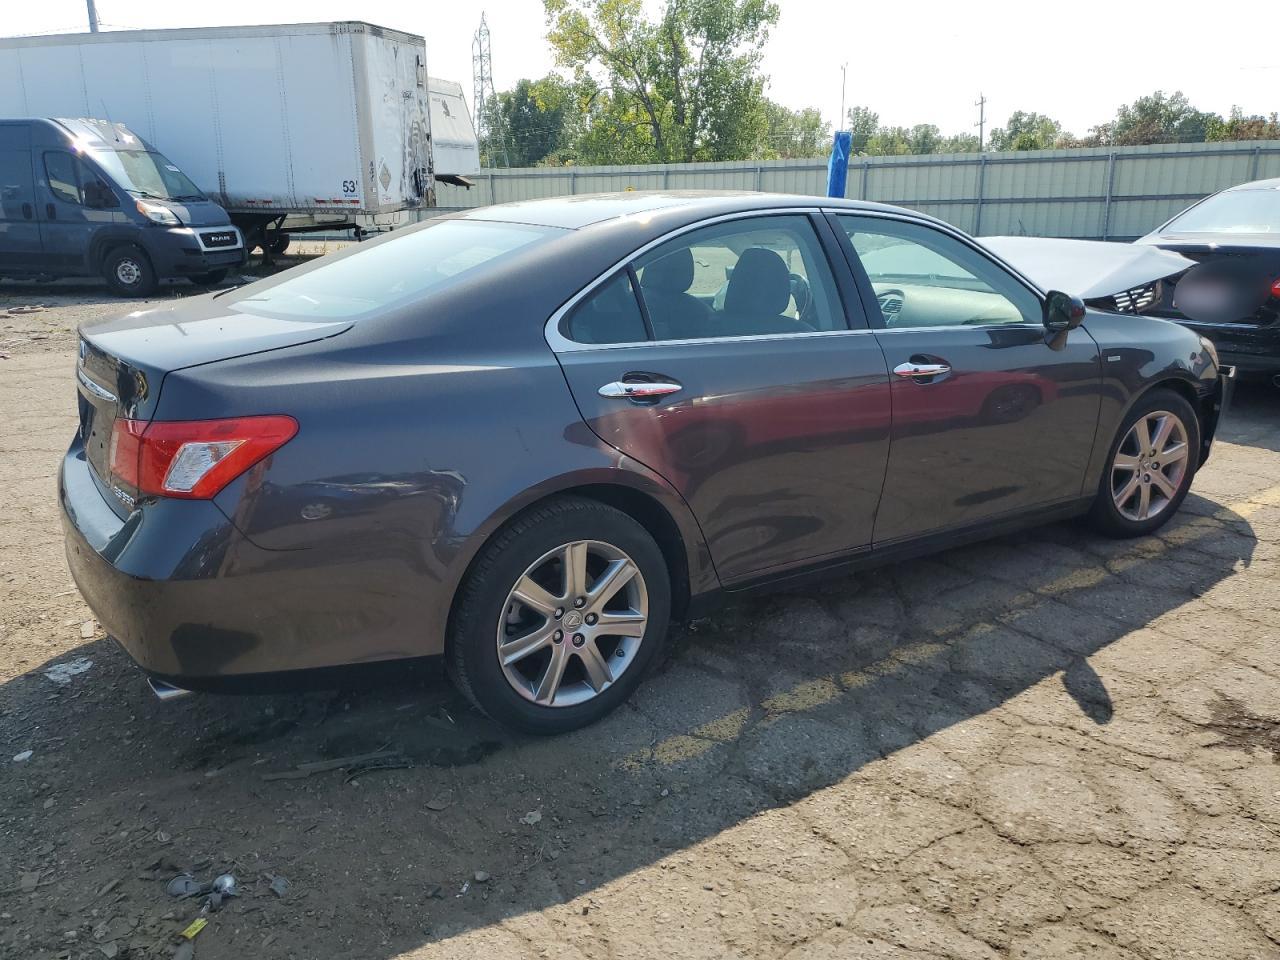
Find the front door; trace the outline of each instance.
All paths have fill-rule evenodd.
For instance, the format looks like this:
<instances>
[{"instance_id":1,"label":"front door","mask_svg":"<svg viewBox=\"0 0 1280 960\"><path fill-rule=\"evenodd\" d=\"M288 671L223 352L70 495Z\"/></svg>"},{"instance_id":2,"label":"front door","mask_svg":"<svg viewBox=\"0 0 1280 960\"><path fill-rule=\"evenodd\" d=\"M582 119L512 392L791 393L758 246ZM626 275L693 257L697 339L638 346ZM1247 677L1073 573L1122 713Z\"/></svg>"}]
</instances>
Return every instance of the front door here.
<instances>
[{"instance_id":1,"label":"front door","mask_svg":"<svg viewBox=\"0 0 1280 960\"><path fill-rule=\"evenodd\" d=\"M41 250L41 236L36 211L28 124L0 124L0 271L16 271L38 267Z\"/></svg>"},{"instance_id":2,"label":"front door","mask_svg":"<svg viewBox=\"0 0 1280 960\"><path fill-rule=\"evenodd\" d=\"M885 469L890 425L889 384L883 356L854 296L842 296L828 258L842 256L826 226L800 214L744 217L686 232L647 253L596 288L562 319L556 339L558 354L576 400L589 426L601 439L662 475L683 495L700 524L722 582L729 583L869 546Z\"/></svg>"},{"instance_id":3,"label":"front door","mask_svg":"<svg viewBox=\"0 0 1280 960\"><path fill-rule=\"evenodd\" d=\"M99 226L112 223L117 217L118 202L113 191L99 174L82 158L63 150L49 149L40 154L38 175L41 185L39 210L47 264L50 269L76 273L94 272L88 258L94 232Z\"/></svg>"},{"instance_id":4,"label":"front door","mask_svg":"<svg viewBox=\"0 0 1280 960\"><path fill-rule=\"evenodd\" d=\"M839 215L834 218L848 238L873 292L881 315L872 319L892 377L893 432L884 492L873 538L878 546L1080 498L1098 417L1101 385L1097 344L1083 327L1053 339L1045 334L1040 296L1008 270L954 233L889 217Z\"/></svg>"}]
</instances>

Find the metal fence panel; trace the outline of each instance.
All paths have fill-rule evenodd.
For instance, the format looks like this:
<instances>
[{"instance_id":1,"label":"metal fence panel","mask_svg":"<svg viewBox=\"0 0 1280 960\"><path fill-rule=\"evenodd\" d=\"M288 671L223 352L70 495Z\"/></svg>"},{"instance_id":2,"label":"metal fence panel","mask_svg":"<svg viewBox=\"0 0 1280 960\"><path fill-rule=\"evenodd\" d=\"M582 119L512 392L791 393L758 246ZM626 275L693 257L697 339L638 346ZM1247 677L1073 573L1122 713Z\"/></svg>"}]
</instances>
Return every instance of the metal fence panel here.
<instances>
[{"instance_id":1,"label":"metal fence panel","mask_svg":"<svg viewBox=\"0 0 1280 960\"><path fill-rule=\"evenodd\" d=\"M1249 180L1280 176L1280 140L935 156L854 158L850 165L846 196L915 207L978 235L1015 234L1128 240L1145 233L1197 199L1222 188ZM722 189L817 195L825 193L826 160L812 159L602 167L569 167L485 170L470 189L440 184L437 202L444 209L473 207L519 200L597 192L661 189Z\"/></svg>"}]
</instances>

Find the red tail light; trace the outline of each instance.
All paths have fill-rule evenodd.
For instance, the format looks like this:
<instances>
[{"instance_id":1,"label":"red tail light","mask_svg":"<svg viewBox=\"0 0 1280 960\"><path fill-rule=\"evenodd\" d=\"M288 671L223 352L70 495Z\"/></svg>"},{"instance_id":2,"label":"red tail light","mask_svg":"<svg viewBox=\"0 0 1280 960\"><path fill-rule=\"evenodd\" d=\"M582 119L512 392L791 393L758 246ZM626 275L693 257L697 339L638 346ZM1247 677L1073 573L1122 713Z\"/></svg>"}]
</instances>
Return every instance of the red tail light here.
<instances>
[{"instance_id":1,"label":"red tail light","mask_svg":"<svg viewBox=\"0 0 1280 960\"><path fill-rule=\"evenodd\" d=\"M1272 284L1270 290L1272 296L1280 299L1280 278L1277 278Z\"/></svg>"},{"instance_id":2,"label":"red tail light","mask_svg":"<svg viewBox=\"0 0 1280 960\"><path fill-rule=\"evenodd\" d=\"M112 482L128 491L146 495L192 499L208 499L214 497L234 479L288 442L297 433L298 425L292 417L277 415L199 421L144 421L117 419L112 432L110 457Z\"/></svg>"}]
</instances>

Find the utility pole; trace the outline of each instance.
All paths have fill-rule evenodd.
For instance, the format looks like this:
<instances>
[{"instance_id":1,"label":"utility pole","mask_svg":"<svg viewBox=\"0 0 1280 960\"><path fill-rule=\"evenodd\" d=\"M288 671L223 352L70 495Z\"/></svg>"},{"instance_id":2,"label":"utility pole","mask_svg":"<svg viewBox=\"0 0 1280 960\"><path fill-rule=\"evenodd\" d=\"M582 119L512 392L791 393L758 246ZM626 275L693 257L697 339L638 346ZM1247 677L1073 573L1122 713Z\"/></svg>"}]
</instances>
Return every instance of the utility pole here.
<instances>
[{"instance_id":1,"label":"utility pole","mask_svg":"<svg viewBox=\"0 0 1280 960\"><path fill-rule=\"evenodd\" d=\"M492 72L489 29L483 11L480 24L473 37L473 92L476 133L481 143L486 144L489 164L491 168L495 166L495 155L500 146L503 156L503 166L509 166L501 113L497 108L496 95L492 78Z\"/></svg>"},{"instance_id":2,"label":"utility pole","mask_svg":"<svg viewBox=\"0 0 1280 960\"><path fill-rule=\"evenodd\" d=\"M979 130L979 152L983 151L985 144L985 106L987 99L984 94L980 94L980 99L974 105L979 108L979 120L977 126Z\"/></svg>"},{"instance_id":3,"label":"utility pole","mask_svg":"<svg viewBox=\"0 0 1280 960\"><path fill-rule=\"evenodd\" d=\"M845 112L847 69L848 63L846 62L841 65L842 79L841 104L839 117L836 126L837 131L845 128L847 122Z\"/></svg>"},{"instance_id":4,"label":"utility pole","mask_svg":"<svg viewBox=\"0 0 1280 960\"><path fill-rule=\"evenodd\" d=\"M95 33L99 32L99 26L97 13L95 5L95 0L86 0L89 24L89 29L91 33Z\"/></svg>"}]
</instances>

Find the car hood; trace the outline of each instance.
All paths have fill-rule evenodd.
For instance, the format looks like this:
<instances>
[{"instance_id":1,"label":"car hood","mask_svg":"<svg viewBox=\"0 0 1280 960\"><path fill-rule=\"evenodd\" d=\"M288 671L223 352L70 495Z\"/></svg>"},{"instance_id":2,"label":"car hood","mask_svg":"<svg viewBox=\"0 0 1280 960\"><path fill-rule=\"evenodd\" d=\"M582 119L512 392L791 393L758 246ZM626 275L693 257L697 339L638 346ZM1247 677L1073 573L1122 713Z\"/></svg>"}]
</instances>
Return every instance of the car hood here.
<instances>
[{"instance_id":1,"label":"car hood","mask_svg":"<svg viewBox=\"0 0 1280 960\"><path fill-rule=\"evenodd\" d=\"M1045 290L1059 290L1087 300L1105 297L1183 272L1195 265L1195 261L1179 254L1148 245L1068 239L1006 236L981 238L982 243Z\"/></svg>"}]
</instances>

